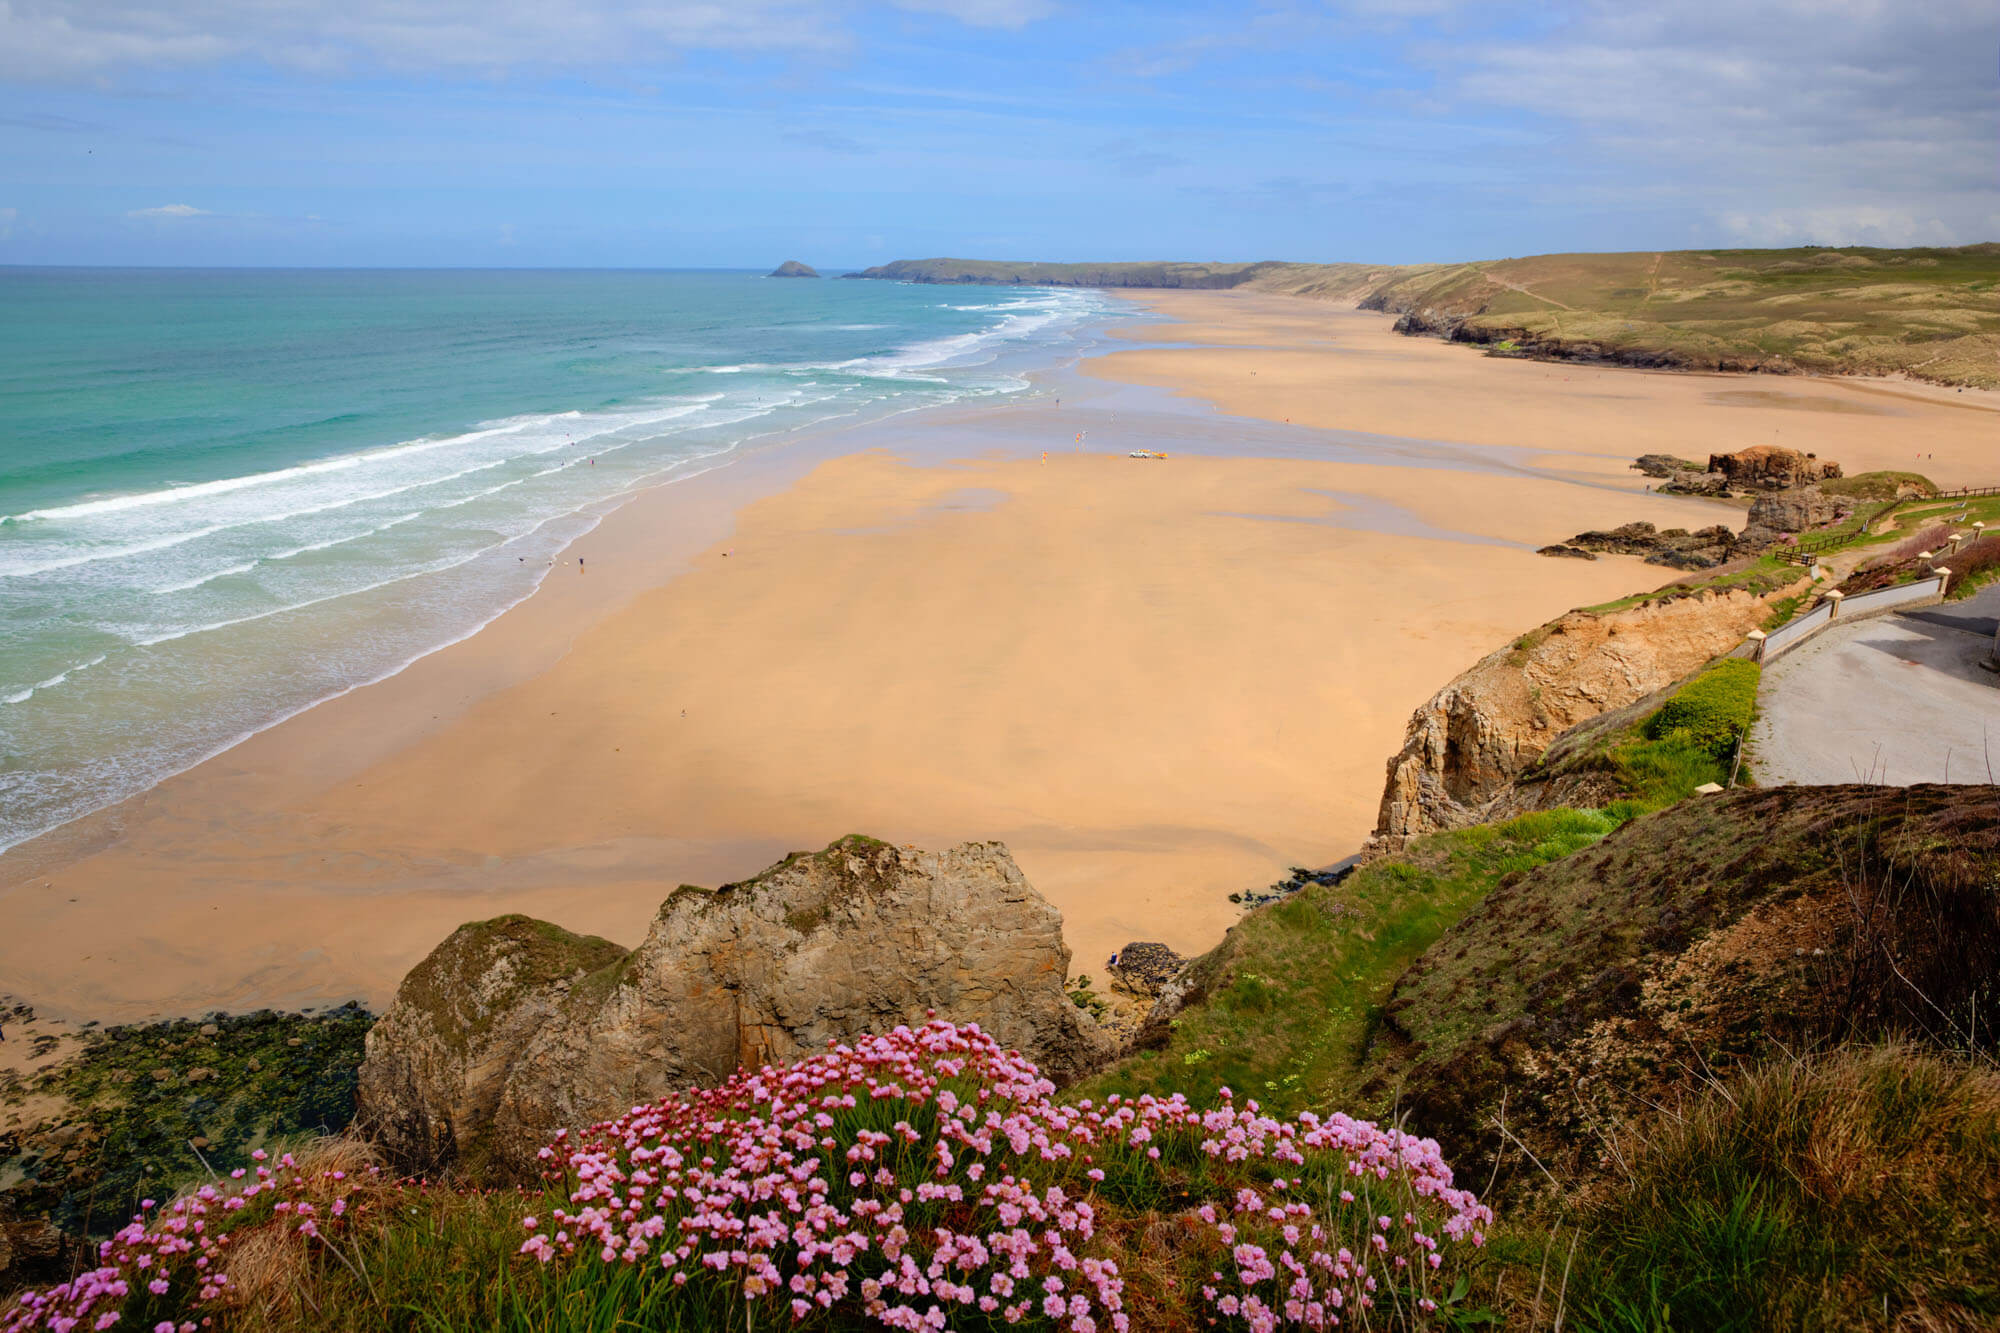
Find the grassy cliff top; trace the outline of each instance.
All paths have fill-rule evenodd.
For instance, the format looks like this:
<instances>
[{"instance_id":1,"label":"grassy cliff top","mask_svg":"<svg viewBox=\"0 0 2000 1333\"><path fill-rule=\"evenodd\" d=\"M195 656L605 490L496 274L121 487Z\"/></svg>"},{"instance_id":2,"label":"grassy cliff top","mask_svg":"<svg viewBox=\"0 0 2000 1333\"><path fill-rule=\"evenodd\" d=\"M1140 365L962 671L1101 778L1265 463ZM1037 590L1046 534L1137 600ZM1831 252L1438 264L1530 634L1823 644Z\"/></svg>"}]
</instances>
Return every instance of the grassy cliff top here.
<instances>
[{"instance_id":1,"label":"grassy cliff top","mask_svg":"<svg viewBox=\"0 0 2000 1333\"><path fill-rule=\"evenodd\" d=\"M2000 387L2000 243L1955 248L1732 250L1548 255L1454 264L1408 265L1159 262L1055 264L939 258L890 263L854 276L917 282L1161 288L1247 289L1345 302L1404 316L1406 332L1431 332L1512 352L1673 368L1909 375L1942 384Z\"/></svg>"}]
</instances>

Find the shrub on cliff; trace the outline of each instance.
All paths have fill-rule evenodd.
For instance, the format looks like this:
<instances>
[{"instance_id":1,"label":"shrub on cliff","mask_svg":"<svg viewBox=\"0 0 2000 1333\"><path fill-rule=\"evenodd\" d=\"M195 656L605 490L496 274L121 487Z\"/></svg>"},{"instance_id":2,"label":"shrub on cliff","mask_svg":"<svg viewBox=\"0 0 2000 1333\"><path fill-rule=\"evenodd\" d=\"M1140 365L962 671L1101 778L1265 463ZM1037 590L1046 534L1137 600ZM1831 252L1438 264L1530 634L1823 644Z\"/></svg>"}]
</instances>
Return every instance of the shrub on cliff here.
<instances>
[{"instance_id":1,"label":"shrub on cliff","mask_svg":"<svg viewBox=\"0 0 2000 1333\"><path fill-rule=\"evenodd\" d=\"M349 1178L282 1165L244 1186L206 1185L150 1223L142 1217L105 1247L100 1269L0 1313L3 1333L135 1323L151 1329L239 1328L706 1329L1023 1328L1082 1333L1164 1328L1433 1328L1464 1289L1464 1267L1493 1215L1454 1181L1434 1142L1343 1116L1278 1118L1223 1092L1220 1107L1200 1111L1180 1096L1059 1105L1035 1066L978 1030L935 1020L648 1104L546 1148L549 1177L541 1193L441 1196L407 1185L358 1206ZM238 1266L247 1252L263 1272L284 1271L284 1291L254 1302Z\"/></svg>"},{"instance_id":2,"label":"shrub on cliff","mask_svg":"<svg viewBox=\"0 0 2000 1333\"><path fill-rule=\"evenodd\" d=\"M1646 722L1645 733L1650 740L1662 740L1681 733L1687 742L1719 758L1727 756L1741 735L1747 731L1754 715L1760 672L1758 663L1734 657L1721 662L1696 677L1673 696Z\"/></svg>"}]
</instances>

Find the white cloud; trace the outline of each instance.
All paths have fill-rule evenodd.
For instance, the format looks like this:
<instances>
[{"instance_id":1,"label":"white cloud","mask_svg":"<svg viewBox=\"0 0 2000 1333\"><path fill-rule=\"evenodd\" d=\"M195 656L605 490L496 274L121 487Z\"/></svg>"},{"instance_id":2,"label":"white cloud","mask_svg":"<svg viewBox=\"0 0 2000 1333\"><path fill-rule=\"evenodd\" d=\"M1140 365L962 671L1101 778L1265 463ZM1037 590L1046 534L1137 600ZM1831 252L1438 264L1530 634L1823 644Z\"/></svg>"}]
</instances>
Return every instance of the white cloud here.
<instances>
[{"instance_id":1,"label":"white cloud","mask_svg":"<svg viewBox=\"0 0 2000 1333\"><path fill-rule=\"evenodd\" d=\"M11 239L14 225L19 215L17 209L12 207L0 208L0 241Z\"/></svg>"},{"instance_id":2,"label":"white cloud","mask_svg":"<svg viewBox=\"0 0 2000 1333\"><path fill-rule=\"evenodd\" d=\"M897 8L914 12L947 15L971 26L1017 29L1054 13L1054 6L1046 0L890 0Z\"/></svg>"},{"instance_id":3,"label":"white cloud","mask_svg":"<svg viewBox=\"0 0 2000 1333\"><path fill-rule=\"evenodd\" d=\"M1667 182L1740 239L1763 242L1863 240L1881 244L1947 244L1992 238L1989 219L2000 200L1992 163L2000 132L2000 106L1993 98L1993 51L2000 46L2000 9L1987 0L1927 0L1920 5L1871 0L1664 0L1641 7L1612 0L1575 0L1532 36L1456 33L1423 49L1443 91L1462 104L1518 110L1546 119L1561 136L1566 156L1600 179ZM1527 176L1543 165L1525 160L1517 166Z\"/></svg>"},{"instance_id":4,"label":"white cloud","mask_svg":"<svg viewBox=\"0 0 2000 1333\"><path fill-rule=\"evenodd\" d=\"M0 0L0 77L45 82L90 78L125 69L197 66L231 58L257 59L291 68L334 73L359 66L483 72L525 67L629 66L667 59L685 51L824 51L844 48L850 39L838 21L851 10L810 0L283 0ZM1055 13L1053 0L886 0L897 10L943 15L980 28L1017 29Z\"/></svg>"},{"instance_id":5,"label":"white cloud","mask_svg":"<svg viewBox=\"0 0 2000 1333\"><path fill-rule=\"evenodd\" d=\"M127 216L136 219L161 219L165 220L184 219L213 215L207 211L185 204L176 203L129 211Z\"/></svg>"},{"instance_id":6,"label":"white cloud","mask_svg":"<svg viewBox=\"0 0 2000 1333\"><path fill-rule=\"evenodd\" d=\"M1734 238L1749 245L1762 247L1810 244L1837 246L1868 245L1894 248L1930 245L1952 245L1966 238L1938 217L1911 210L1878 206L1863 205L1748 214L1730 212L1720 220Z\"/></svg>"},{"instance_id":7,"label":"white cloud","mask_svg":"<svg viewBox=\"0 0 2000 1333\"><path fill-rule=\"evenodd\" d=\"M636 63L693 49L808 50L838 46L844 38L826 25L824 8L803 0L351 0L78 0L0 0L0 76L42 81L86 78L125 68L189 66L242 57L303 69L338 70L358 65L485 71L524 65L565 66ZM1001 11L1023 7L1003 0L967 0L966 9Z\"/></svg>"}]
</instances>

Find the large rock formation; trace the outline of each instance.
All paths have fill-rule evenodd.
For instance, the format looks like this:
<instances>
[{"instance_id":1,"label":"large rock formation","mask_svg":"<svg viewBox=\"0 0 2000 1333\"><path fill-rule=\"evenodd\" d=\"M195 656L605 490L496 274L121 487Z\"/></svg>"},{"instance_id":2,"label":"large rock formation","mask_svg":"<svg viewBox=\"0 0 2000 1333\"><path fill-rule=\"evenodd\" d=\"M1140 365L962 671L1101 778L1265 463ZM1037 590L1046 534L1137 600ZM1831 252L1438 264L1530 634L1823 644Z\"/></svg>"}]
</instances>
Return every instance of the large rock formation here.
<instances>
[{"instance_id":1,"label":"large rock formation","mask_svg":"<svg viewBox=\"0 0 2000 1333\"><path fill-rule=\"evenodd\" d=\"M644 942L635 951L516 915L462 927L407 976L393 1005L369 1035L360 1084L359 1119L405 1169L431 1170L456 1161L470 1174L501 1181L533 1175L536 1150L560 1129L591 1124L679 1088L722 1080L740 1067L794 1059L842 1039L938 1015L978 1024L1061 1080L1077 1077L1109 1055L1110 1041L1063 993L1069 960L1058 913L1024 880L1002 843L971 843L932 854L851 836L816 854L797 853L751 880L712 891L684 885L664 902Z\"/></svg>"},{"instance_id":2,"label":"large rock formation","mask_svg":"<svg viewBox=\"0 0 2000 1333\"><path fill-rule=\"evenodd\" d=\"M1712 454L1708 461L1708 471L1722 473L1736 486L1778 489L1842 477L1842 469L1838 463L1818 460L1815 454L1801 452L1778 446L1758 445L1733 453Z\"/></svg>"},{"instance_id":3,"label":"large rock formation","mask_svg":"<svg viewBox=\"0 0 2000 1333\"><path fill-rule=\"evenodd\" d=\"M1402 748L1390 760L1377 826L1369 841L1370 855L1401 849L1408 837L1483 822L1486 809L1566 728L1654 692L1735 645L1769 613L1764 599L1742 591L1706 592L1609 613L1572 612L1489 655L1446 685L1412 715Z\"/></svg>"},{"instance_id":4,"label":"large rock formation","mask_svg":"<svg viewBox=\"0 0 2000 1333\"><path fill-rule=\"evenodd\" d=\"M1838 521L1849 513L1849 503L1825 494L1818 485L1810 484L1761 494L1753 501L1746 525L1738 540L1744 551L1762 551L1789 535L1801 533Z\"/></svg>"},{"instance_id":5,"label":"large rock formation","mask_svg":"<svg viewBox=\"0 0 2000 1333\"><path fill-rule=\"evenodd\" d=\"M787 260L767 276L781 278L819 278L821 275L811 267L799 261Z\"/></svg>"}]
</instances>

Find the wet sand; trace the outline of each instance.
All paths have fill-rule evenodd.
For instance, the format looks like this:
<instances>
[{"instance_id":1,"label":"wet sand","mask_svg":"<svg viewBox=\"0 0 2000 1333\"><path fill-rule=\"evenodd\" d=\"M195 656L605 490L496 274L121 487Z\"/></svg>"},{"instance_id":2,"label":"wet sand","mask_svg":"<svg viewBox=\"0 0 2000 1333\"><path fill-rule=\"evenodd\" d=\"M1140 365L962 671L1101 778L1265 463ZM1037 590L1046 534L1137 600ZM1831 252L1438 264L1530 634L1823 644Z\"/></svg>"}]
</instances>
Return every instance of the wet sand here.
<instances>
[{"instance_id":1,"label":"wet sand","mask_svg":"<svg viewBox=\"0 0 2000 1333\"><path fill-rule=\"evenodd\" d=\"M1389 317L1310 300L1251 292L1147 292L1144 304L1181 321L1174 336L1203 347L1130 350L1091 362L1085 373L1125 382L1158 385L1217 404L1225 411L1274 416L1304 424L1464 443L1551 451L1562 460L1586 456L1608 475L1631 475L1626 466L1641 453L1667 453L1695 460L1760 444L1780 445L1839 461L1849 474L1882 469L1921 472L1943 487L2000 484L2000 392L1948 389L1913 382L1835 377L1693 374L1504 359L1435 338L1396 335Z\"/></svg>"},{"instance_id":2,"label":"wet sand","mask_svg":"<svg viewBox=\"0 0 2000 1333\"><path fill-rule=\"evenodd\" d=\"M1381 316L1168 293L1159 305L1191 323L1146 333L1209 347L1118 352L1050 385L1065 395L934 413L754 460L637 497L585 539L536 595L466 642L290 720L136 799L0 857L0 979L47 1012L117 1020L267 1004L386 1002L403 973L458 923L519 910L632 944L675 883L719 883L852 831L918 844L999 837L1063 914L1079 972L1135 938L1205 950L1237 916L1226 895L1351 852L1372 825L1384 767L1412 707L1482 654L1553 615L1664 581L1665 572L1630 560L1548 561L1531 548L1587 527L1636 519L1691 526L1733 517L1724 505L1649 495L1623 462L1656 444L1652 410L1599 410L1540 366L1487 361L1464 349L1391 337ZM1767 407L1691 400L1689 430L1718 438ZM1606 370L1593 392L1648 401L1654 377ZM1240 416L1099 380L1157 381ZM1164 463L1124 457L1139 444L1168 450ZM1340 430L1286 429L1286 415Z\"/></svg>"}]
</instances>

